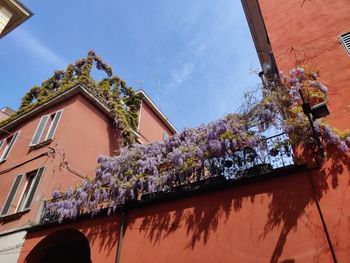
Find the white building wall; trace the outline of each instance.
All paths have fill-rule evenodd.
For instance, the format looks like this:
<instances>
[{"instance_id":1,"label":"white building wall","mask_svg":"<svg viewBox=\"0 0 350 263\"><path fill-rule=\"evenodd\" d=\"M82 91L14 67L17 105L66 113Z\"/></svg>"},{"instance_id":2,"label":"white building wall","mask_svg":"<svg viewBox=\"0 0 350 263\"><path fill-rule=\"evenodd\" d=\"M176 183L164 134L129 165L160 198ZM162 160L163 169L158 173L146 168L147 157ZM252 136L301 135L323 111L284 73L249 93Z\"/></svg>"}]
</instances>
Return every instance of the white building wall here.
<instances>
[{"instance_id":1,"label":"white building wall","mask_svg":"<svg viewBox=\"0 0 350 263\"><path fill-rule=\"evenodd\" d=\"M0 6L0 33L1 33L8 23L11 18L13 14L8 10L4 7Z\"/></svg>"},{"instance_id":2,"label":"white building wall","mask_svg":"<svg viewBox=\"0 0 350 263\"><path fill-rule=\"evenodd\" d=\"M27 231L20 231L18 232L11 233L4 235L0 236L0 262L3 263L13 263L17 262L19 256L23 245L25 240L26 232Z\"/></svg>"}]
</instances>

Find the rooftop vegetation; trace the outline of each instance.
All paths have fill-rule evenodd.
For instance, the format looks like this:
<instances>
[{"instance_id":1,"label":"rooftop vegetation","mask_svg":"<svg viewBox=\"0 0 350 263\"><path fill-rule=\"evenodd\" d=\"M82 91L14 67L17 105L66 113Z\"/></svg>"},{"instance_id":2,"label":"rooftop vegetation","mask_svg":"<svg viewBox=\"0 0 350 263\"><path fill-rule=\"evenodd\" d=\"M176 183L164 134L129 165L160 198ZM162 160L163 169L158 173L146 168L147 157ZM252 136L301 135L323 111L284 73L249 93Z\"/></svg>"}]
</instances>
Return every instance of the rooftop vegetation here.
<instances>
[{"instance_id":1,"label":"rooftop vegetation","mask_svg":"<svg viewBox=\"0 0 350 263\"><path fill-rule=\"evenodd\" d=\"M44 81L41 86L33 86L29 91L22 99L21 104L17 112L8 119L0 123L0 127L4 125L44 103L66 90L71 88L78 84L82 84L88 89L97 97L109 108L114 119L115 131L122 137L124 146L130 145L136 141L135 135L133 131L137 129L138 123L138 112L142 98L142 94L135 94L132 88L127 86L126 82L117 76L113 74L112 68L105 63L94 51L89 51L87 57L79 59L73 64L69 64L66 70L58 70L54 72L53 76ZM99 81L94 80L91 73L94 66L99 70L105 73L106 77Z\"/></svg>"}]
</instances>

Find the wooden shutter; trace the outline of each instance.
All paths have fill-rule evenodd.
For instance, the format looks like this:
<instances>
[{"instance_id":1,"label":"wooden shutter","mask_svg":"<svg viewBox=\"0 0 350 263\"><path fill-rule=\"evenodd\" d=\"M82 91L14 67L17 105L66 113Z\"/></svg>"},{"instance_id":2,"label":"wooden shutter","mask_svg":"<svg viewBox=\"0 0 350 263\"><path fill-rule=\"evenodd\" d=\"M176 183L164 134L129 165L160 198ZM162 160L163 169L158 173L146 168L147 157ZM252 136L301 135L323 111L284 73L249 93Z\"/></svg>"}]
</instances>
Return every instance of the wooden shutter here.
<instances>
[{"instance_id":1,"label":"wooden shutter","mask_svg":"<svg viewBox=\"0 0 350 263\"><path fill-rule=\"evenodd\" d=\"M4 139L0 141L0 151L3 145L5 140Z\"/></svg>"},{"instance_id":2,"label":"wooden shutter","mask_svg":"<svg viewBox=\"0 0 350 263\"><path fill-rule=\"evenodd\" d=\"M9 211L13 202L14 198L16 194L22 179L23 175L17 175L17 176L15 180L7 197L5 204L1 213L1 215L6 215Z\"/></svg>"},{"instance_id":3,"label":"wooden shutter","mask_svg":"<svg viewBox=\"0 0 350 263\"><path fill-rule=\"evenodd\" d=\"M35 145L39 143L44 130L48 121L49 117L48 115L44 115L46 116L42 116L35 132L31 142L30 145L31 146Z\"/></svg>"},{"instance_id":4,"label":"wooden shutter","mask_svg":"<svg viewBox=\"0 0 350 263\"><path fill-rule=\"evenodd\" d=\"M349 56L350 56L350 32L349 32L342 34L340 37L340 41L343 45Z\"/></svg>"},{"instance_id":5,"label":"wooden shutter","mask_svg":"<svg viewBox=\"0 0 350 263\"><path fill-rule=\"evenodd\" d=\"M30 208L31 204L33 200L40 181L44 171L44 167L40 168L39 168L37 173L34 179L27 195L27 197L25 203L24 209L26 209Z\"/></svg>"},{"instance_id":6,"label":"wooden shutter","mask_svg":"<svg viewBox=\"0 0 350 263\"><path fill-rule=\"evenodd\" d=\"M13 136L11 140L6 147L1 157L0 161L5 161L8 157L11 150L12 149L17 138L19 133L19 132L20 131L16 132Z\"/></svg>"},{"instance_id":7,"label":"wooden shutter","mask_svg":"<svg viewBox=\"0 0 350 263\"><path fill-rule=\"evenodd\" d=\"M63 111L62 110L57 112L56 112L54 117L52 121L49 129L45 140L47 140L52 139L57 127L59 121Z\"/></svg>"}]
</instances>

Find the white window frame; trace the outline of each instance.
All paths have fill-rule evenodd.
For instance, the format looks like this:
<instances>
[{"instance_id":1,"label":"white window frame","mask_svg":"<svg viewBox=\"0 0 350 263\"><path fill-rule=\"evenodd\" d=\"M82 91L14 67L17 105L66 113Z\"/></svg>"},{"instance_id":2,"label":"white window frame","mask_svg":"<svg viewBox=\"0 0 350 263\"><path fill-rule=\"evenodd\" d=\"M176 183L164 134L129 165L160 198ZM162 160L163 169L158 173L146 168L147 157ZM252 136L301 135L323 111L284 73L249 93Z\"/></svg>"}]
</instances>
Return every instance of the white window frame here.
<instances>
[{"instance_id":1,"label":"white window frame","mask_svg":"<svg viewBox=\"0 0 350 263\"><path fill-rule=\"evenodd\" d=\"M10 153L14 146L19 136L20 132L21 131L18 131L9 136L5 139L3 140L3 144L0 146L3 146L9 137L12 137L11 141L8 143L6 143L6 146L1 155L0 159L0 163L6 161L9 157Z\"/></svg>"},{"instance_id":2,"label":"white window frame","mask_svg":"<svg viewBox=\"0 0 350 263\"><path fill-rule=\"evenodd\" d=\"M163 133L163 141L167 140L169 138L169 134L165 131Z\"/></svg>"},{"instance_id":3,"label":"white window frame","mask_svg":"<svg viewBox=\"0 0 350 263\"><path fill-rule=\"evenodd\" d=\"M18 201L17 206L16 213L22 212L28 210L30 210L31 207L35 198L35 196L40 186L40 183L43 176L45 172L45 167L41 167L36 170L36 174L34 175L29 189L25 198L22 203L22 200L26 191L27 186L29 181L28 178L26 178L26 182L23 189L20 197ZM33 195L33 199L32 199L30 204L29 207L25 208L26 204L28 201L29 196L31 195L32 191L34 191ZM38 175L40 171L42 171L38 183L36 187L37 188L33 190L34 185L36 182ZM27 173L23 175L27 177L27 175L31 172L29 172Z\"/></svg>"}]
</instances>

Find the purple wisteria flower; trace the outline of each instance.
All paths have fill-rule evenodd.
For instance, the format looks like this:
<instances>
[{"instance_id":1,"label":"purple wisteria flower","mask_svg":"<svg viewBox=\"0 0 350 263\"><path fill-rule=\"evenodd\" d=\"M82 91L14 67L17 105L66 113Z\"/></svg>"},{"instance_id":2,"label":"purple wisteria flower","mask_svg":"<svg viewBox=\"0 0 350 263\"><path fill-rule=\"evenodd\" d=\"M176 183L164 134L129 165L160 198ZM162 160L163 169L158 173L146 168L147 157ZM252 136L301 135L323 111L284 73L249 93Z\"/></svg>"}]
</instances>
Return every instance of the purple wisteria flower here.
<instances>
[{"instance_id":1,"label":"purple wisteria flower","mask_svg":"<svg viewBox=\"0 0 350 263\"><path fill-rule=\"evenodd\" d=\"M341 141L339 144L339 149L340 147L341 151L345 153L348 152L348 147L344 141Z\"/></svg>"},{"instance_id":2,"label":"purple wisteria flower","mask_svg":"<svg viewBox=\"0 0 350 263\"><path fill-rule=\"evenodd\" d=\"M61 197L62 195L62 194L59 190L55 189L52 194L52 198L55 199L57 199Z\"/></svg>"},{"instance_id":3,"label":"purple wisteria flower","mask_svg":"<svg viewBox=\"0 0 350 263\"><path fill-rule=\"evenodd\" d=\"M328 89L323 83L319 82L316 84L316 86L319 90L325 94L329 93L328 92Z\"/></svg>"},{"instance_id":4,"label":"purple wisteria flower","mask_svg":"<svg viewBox=\"0 0 350 263\"><path fill-rule=\"evenodd\" d=\"M347 136L345 140L347 144L350 144L350 136Z\"/></svg>"}]
</instances>

